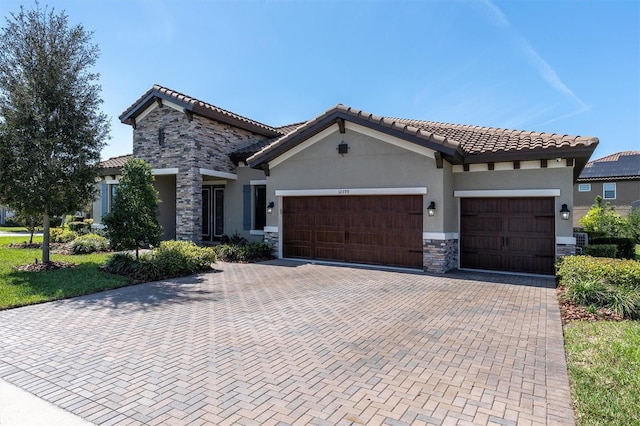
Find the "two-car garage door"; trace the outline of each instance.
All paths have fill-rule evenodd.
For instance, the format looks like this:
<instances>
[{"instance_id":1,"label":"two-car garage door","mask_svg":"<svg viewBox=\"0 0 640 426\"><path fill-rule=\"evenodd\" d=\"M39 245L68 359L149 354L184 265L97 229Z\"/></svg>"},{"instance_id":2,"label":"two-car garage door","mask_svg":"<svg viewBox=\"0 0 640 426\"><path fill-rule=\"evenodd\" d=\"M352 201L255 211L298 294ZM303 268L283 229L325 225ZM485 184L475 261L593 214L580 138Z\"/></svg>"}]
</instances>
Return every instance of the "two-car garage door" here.
<instances>
[{"instance_id":1,"label":"two-car garage door","mask_svg":"<svg viewBox=\"0 0 640 426\"><path fill-rule=\"evenodd\" d=\"M283 257L288 258L296 258L417 268L422 268L423 260L422 238L423 220L423 195L363 195L361 196L307 196L283 198Z\"/></svg>"}]
</instances>

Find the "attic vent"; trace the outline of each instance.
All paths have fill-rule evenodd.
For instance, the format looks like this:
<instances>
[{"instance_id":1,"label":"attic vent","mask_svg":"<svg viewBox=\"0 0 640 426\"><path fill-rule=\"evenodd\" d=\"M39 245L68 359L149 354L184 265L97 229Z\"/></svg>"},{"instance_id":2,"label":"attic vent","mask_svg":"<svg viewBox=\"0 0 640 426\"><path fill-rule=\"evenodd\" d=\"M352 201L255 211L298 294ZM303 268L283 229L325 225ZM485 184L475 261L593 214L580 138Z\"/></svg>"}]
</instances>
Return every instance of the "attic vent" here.
<instances>
[{"instance_id":1,"label":"attic vent","mask_svg":"<svg viewBox=\"0 0 640 426\"><path fill-rule=\"evenodd\" d=\"M349 148L348 144L343 141L343 142L340 143L337 148L339 154L340 154L343 156L348 153Z\"/></svg>"},{"instance_id":2,"label":"attic vent","mask_svg":"<svg viewBox=\"0 0 640 426\"><path fill-rule=\"evenodd\" d=\"M164 128L160 128L158 131L158 137L159 145L162 146L164 145L165 137L165 130Z\"/></svg>"}]
</instances>

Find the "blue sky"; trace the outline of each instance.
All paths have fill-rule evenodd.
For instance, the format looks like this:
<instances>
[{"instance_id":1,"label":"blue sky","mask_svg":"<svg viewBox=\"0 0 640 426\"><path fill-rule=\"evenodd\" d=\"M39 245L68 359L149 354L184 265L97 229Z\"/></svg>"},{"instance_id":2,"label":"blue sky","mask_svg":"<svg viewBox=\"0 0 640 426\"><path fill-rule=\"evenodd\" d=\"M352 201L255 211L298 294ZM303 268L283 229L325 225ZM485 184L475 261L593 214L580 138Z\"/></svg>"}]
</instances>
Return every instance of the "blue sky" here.
<instances>
[{"instance_id":1,"label":"blue sky","mask_svg":"<svg viewBox=\"0 0 640 426\"><path fill-rule=\"evenodd\" d=\"M116 118L155 83L273 126L311 119L339 102L378 115L596 137L601 141L592 159L625 150L640 150L640 4L637 0L525 1L258 1L150 0L41 0L41 4L66 11L72 24L79 23L94 33L94 41L102 49L97 69L101 74L103 109L112 120L111 139L103 152L103 159L132 152L132 130ZM30 1L0 0L0 15L18 11L20 6L33 7Z\"/></svg>"}]
</instances>

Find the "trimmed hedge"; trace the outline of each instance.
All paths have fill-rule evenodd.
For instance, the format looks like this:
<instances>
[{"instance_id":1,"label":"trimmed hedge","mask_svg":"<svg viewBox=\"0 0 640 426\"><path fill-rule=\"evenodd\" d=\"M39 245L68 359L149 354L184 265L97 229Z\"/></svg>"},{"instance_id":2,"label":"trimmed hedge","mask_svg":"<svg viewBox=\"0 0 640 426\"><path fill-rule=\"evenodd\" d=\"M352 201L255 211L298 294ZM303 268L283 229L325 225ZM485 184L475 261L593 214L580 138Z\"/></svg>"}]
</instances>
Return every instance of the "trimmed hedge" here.
<instances>
[{"instance_id":1,"label":"trimmed hedge","mask_svg":"<svg viewBox=\"0 0 640 426\"><path fill-rule=\"evenodd\" d=\"M108 258L104 268L106 272L133 277L138 280L147 281L183 276L211 270L212 264L216 262L216 255L212 248L198 246L191 242L185 241L165 241L151 252L143 253L137 261L131 253L116 253Z\"/></svg>"},{"instance_id":2,"label":"trimmed hedge","mask_svg":"<svg viewBox=\"0 0 640 426\"><path fill-rule=\"evenodd\" d=\"M585 255L596 257L615 258L618 251L618 246L614 244L589 244L582 249Z\"/></svg>"},{"instance_id":3,"label":"trimmed hedge","mask_svg":"<svg viewBox=\"0 0 640 426\"><path fill-rule=\"evenodd\" d=\"M94 234L85 234L79 236L69 243L69 248L73 254L86 254L103 251L107 251L109 248L109 241L104 237Z\"/></svg>"},{"instance_id":4,"label":"trimmed hedge","mask_svg":"<svg viewBox=\"0 0 640 426\"><path fill-rule=\"evenodd\" d=\"M77 233L73 231L60 228L50 228L50 241L53 243L67 243L72 241L78 237Z\"/></svg>"},{"instance_id":5,"label":"trimmed hedge","mask_svg":"<svg viewBox=\"0 0 640 426\"><path fill-rule=\"evenodd\" d=\"M640 262L632 260L621 259L599 258L588 256L567 256L559 259L556 265L560 285L565 287L564 297L582 305L608 308L625 317L634 318L640 318Z\"/></svg>"},{"instance_id":6,"label":"trimmed hedge","mask_svg":"<svg viewBox=\"0 0 640 426\"><path fill-rule=\"evenodd\" d=\"M234 244L224 244L213 246L218 259L225 262L252 262L270 259L273 257L271 253L272 249L271 245L265 242L257 242L246 245Z\"/></svg>"},{"instance_id":7,"label":"trimmed hedge","mask_svg":"<svg viewBox=\"0 0 640 426\"><path fill-rule=\"evenodd\" d=\"M608 245L612 244L617 246L617 250L616 254L613 257L624 259L635 259L635 240L631 238L605 237L598 238L589 238L589 245Z\"/></svg>"}]
</instances>

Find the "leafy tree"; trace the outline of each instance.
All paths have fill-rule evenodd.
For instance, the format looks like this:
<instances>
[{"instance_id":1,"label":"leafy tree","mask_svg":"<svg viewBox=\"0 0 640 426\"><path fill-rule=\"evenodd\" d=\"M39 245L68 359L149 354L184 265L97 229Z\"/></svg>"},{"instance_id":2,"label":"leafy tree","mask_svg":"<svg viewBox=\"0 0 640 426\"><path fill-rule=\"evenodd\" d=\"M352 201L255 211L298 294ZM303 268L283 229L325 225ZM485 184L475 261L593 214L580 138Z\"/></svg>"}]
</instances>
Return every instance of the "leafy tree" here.
<instances>
[{"instance_id":1,"label":"leafy tree","mask_svg":"<svg viewBox=\"0 0 640 426\"><path fill-rule=\"evenodd\" d=\"M626 235L627 224L625 219L615 212L615 208L608 202L603 202L602 196L596 196L595 201L591 208L586 215L579 220L579 224L583 227L586 232L603 237L614 237Z\"/></svg>"},{"instance_id":2,"label":"leafy tree","mask_svg":"<svg viewBox=\"0 0 640 426\"><path fill-rule=\"evenodd\" d=\"M0 35L0 202L26 215L41 218L43 225L43 239L42 262L49 262L49 230L51 217L82 209L93 199L101 150L108 136L109 128L106 116L98 110L100 104L98 74L91 71L97 60L99 51L97 45L91 43L92 34L79 25L70 26L65 12L57 13L36 3L35 9L25 10L22 6L18 14L10 13Z\"/></svg>"},{"instance_id":3,"label":"leafy tree","mask_svg":"<svg viewBox=\"0 0 640 426\"><path fill-rule=\"evenodd\" d=\"M151 166L142 160L133 158L126 161L123 167L120 183L116 190L115 198L113 202L112 212L106 215L102 220L106 227L105 231L113 247L119 250L124 249L136 249L136 259L139 259L139 248L155 245L159 243L162 231L158 221L158 209L159 201L158 194L153 185L154 179Z\"/></svg>"}]
</instances>

